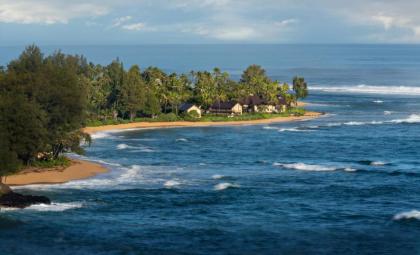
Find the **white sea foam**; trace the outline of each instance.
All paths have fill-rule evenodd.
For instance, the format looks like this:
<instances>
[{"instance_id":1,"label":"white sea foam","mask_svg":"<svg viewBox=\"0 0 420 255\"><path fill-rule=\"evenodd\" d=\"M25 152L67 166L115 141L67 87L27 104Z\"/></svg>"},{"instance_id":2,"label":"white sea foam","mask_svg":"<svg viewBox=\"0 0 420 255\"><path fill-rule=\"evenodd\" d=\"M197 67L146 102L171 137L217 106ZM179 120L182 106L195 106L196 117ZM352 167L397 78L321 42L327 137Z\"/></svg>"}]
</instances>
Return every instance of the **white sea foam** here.
<instances>
[{"instance_id":1,"label":"white sea foam","mask_svg":"<svg viewBox=\"0 0 420 255\"><path fill-rule=\"evenodd\" d=\"M385 102L381 100L374 100L373 103L381 104Z\"/></svg>"},{"instance_id":2,"label":"white sea foam","mask_svg":"<svg viewBox=\"0 0 420 255\"><path fill-rule=\"evenodd\" d=\"M223 190L230 188L236 188L240 187L239 185L231 183L225 182L227 183L220 183L214 186L214 190L220 191Z\"/></svg>"},{"instance_id":3,"label":"white sea foam","mask_svg":"<svg viewBox=\"0 0 420 255\"><path fill-rule=\"evenodd\" d=\"M365 85L361 85L351 86L311 86L310 90L319 91L338 93L352 93L371 94L375 94L398 95L420 95L420 87L408 86L377 86Z\"/></svg>"},{"instance_id":4,"label":"white sea foam","mask_svg":"<svg viewBox=\"0 0 420 255\"><path fill-rule=\"evenodd\" d=\"M178 142L187 142L189 141L185 138L179 138L175 140Z\"/></svg>"},{"instance_id":5,"label":"white sea foam","mask_svg":"<svg viewBox=\"0 0 420 255\"><path fill-rule=\"evenodd\" d=\"M394 113L393 111L384 111L384 115L390 115Z\"/></svg>"},{"instance_id":6,"label":"white sea foam","mask_svg":"<svg viewBox=\"0 0 420 255\"><path fill-rule=\"evenodd\" d=\"M142 168L141 170L141 166L137 165L132 165L131 167L127 169L127 171L122 174L117 178L117 182L122 182L131 181L138 177L140 175Z\"/></svg>"},{"instance_id":7,"label":"white sea foam","mask_svg":"<svg viewBox=\"0 0 420 255\"><path fill-rule=\"evenodd\" d=\"M281 128L277 130L279 131L277 132L309 132L312 130L307 130L296 128Z\"/></svg>"},{"instance_id":8,"label":"white sea foam","mask_svg":"<svg viewBox=\"0 0 420 255\"><path fill-rule=\"evenodd\" d=\"M409 118L404 119L400 119L389 121L392 123L398 123L396 124L405 123L420 123L420 115L418 114L413 114L408 117Z\"/></svg>"},{"instance_id":9,"label":"white sea foam","mask_svg":"<svg viewBox=\"0 0 420 255\"><path fill-rule=\"evenodd\" d=\"M72 209L76 209L81 208L83 207L83 203L77 202L70 202L68 203L58 203L44 204L40 204L32 205L23 209L13 208L1 208L0 211L11 211L26 210L44 212L60 212Z\"/></svg>"},{"instance_id":10,"label":"white sea foam","mask_svg":"<svg viewBox=\"0 0 420 255\"><path fill-rule=\"evenodd\" d=\"M265 126L264 128L263 126L263 129L270 130L277 130L279 132L311 132L311 130L303 129L298 127L286 128L282 128L269 126Z\"/></svg>"},{"instance_id":11,"label":"white sea foam","mask_svg":"<svg viewBox=\"0 0 420 255\"><path fill-rule=\"evenodd\" d=\"M280 163L275 163L272 165L277 166L279 166L287 169L291 169L303 171L334 171L340 169L335 167L330 166L318 165L314 165L302 163L292 163L288 164Z\"/></svg>"},{"instance_id":12,"label":"white sea foam","mask_svg":"<svg viewBox=\"0 0 420 255\"><path fill-rule=\"evenodd\" d=\"M118 144L117 147L118 150L123 150L129 148L130 148L130 146L126 144Z\"/></svg>"},{"instance_id":13,"label":"white sea foam","mask_svg":"<svg viewBox=\"0 0 420 255\"><path fill-rule=\"evenodd\" d=\"M358 170L350 167L348 167L344 169L344 171L349 172L355 172Z\"/></svg>"},{"instance_id":14,"label":"white sea foam","mask_svg":"<svg viewBox=\"0 0 420 255\"><path fill-rule=\"evenodd\" d=\"M224 178L224 176L222 175L216 174L212 176L213 177L211 178L216 180Z\"/></svg>"},{"instance_id":15,"label":"white sea foam","mask_svg":"<svg viewBox=\"0 0 420 255\"><path fill-rule=\"evenodd\" d=\"M277 127L269 126L264 126L263 129L270 130L277 130L278 128Z\"/></svg>"},{"instance_id":16,"label":"white sea foam","mask_svg":"<svg viewBox=\"0 0 420 255\"><path fill-rule=\"evenodd\" d=\"M50 205L46 204L40 204L29 206L31 207L26 208L27 210L42 211L46 211L59 212L68 210L73 209L81 208L83 207L83 203L77 202L73 202L69 203L51 203Z\"/></svg>"},{"instance_id":17,"label":"white sea foam","mask_svg":"<svg viewBox=\"0 0 420 255\"><path fill-rule=\"evenodd\" d=\"M110 133L108 132L98 132L91 135L92 140L93 139L101 139L105 138L110 137Z\"/></svg>"},{"instance_id":18,"label":"white sea foam","mask_svg":"<svg viewBox=\"0 0 420 255\"><path fill-rule=\"evenodd\" d=\"M164 185L167 188L171 188L181 185L181 184L182 183L177 180L169 180L165 182Z\"/></svg>"},{"instance_id":19,"label":"white sea foam","mask_svg":"<svg viewBox=\"0 0 420 255\"><path fill-rule=\"evenodd\" d=\"M397 220L396 221L400 220L404 220L415 219L420 220L420 211L416 210L411 210L413 211L404 212L396 214L393 218L393 220Z\"/></svg>"},{"instance_id":20,"label":"white sea foam","mask_svg":"<svg viewBox=\"0 0 420 255\"><path fill-rule=\"evenodd\" d=\"M371 162L370 165L373 166L383 166L387 164L387 163L379 161L373 161L375 162Z\"/></svg>"},{"instance_id":21,"label":"white sea foam","mask_svg":"<svg viewBox=\"0 0 420 255\"><path fill-rule=\"evenodd\" d=\"M130 151L131 152L155 152L155 150L151 148L144 146L132 146L125 144L118 144L117 147L118 150L133 149L135 149Z\"/></svg>"}]
</instances>

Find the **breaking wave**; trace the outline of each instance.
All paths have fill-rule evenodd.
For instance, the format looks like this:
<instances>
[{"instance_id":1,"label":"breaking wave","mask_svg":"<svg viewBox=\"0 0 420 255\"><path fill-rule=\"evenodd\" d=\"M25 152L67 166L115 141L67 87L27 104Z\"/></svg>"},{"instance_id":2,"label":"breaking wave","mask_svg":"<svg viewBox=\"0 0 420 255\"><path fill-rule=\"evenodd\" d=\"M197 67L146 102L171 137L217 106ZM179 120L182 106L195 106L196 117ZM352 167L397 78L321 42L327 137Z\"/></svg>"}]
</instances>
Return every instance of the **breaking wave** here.
<instances>
[{"instance_id":1,"label":"breaking wave","mask_svg":"<svg viewBox=\"0 0 420 255\"><path fill-rule=\"evenodd\" d=\"M164 185L166 188L170 188L175 187L181 185L181 183L179 181L175 180L169 180L165 182Z\"/></svg>"},{"instance_id":2,"label":"breaking wave","mask_svg":"<svg viewBox=\"0 0 420 255\"><path fill-rule=\"evenodd\" d=\"M91 135L92 140L93 139L100 139L107 138L111 136L109 132L98 132Z\"/></svg>"},{"instance_id":3,"label":"breaking wave","mask_svg":"<svg viewBox=\"0 0 420 255\"><path fill-rule=\"evenodd\" d=\"M416 123L420 123L420 115L418 114L413 114L408 117L409 118L404 119L400 119L389 121L392 123L398 123L396 124L405 123L409 124Z\"/></svg>"},{"instance_id":4,"label":"breaking wave","mask_svg":"<svg viewBox=\"0 0 420 255\"><path fill-rule=\"evenodd\" d=\"M145 146L132 146L125 144L119 144L115 147L119 150L131 149L135 149L130 152L156 152L153 149Z\"/></svg>"},{"instance_id":5,"label":"breaking wave","mask_svg":"<svg viewBox=\"0 0 420 255\"><path fill-rule=\"evenodd\" d=\"M212 176L213 177L211 178L216 180L224 178L224 177L225 176L216 174Z\"/></svg>"},{"instance_id":6,"label":"breaking wave","mask_svg":"<svg viewBox=\"0 0 420 255\"><path fill-rule=\"evenodd\" d=\"M71 202L67 203L58 203L44 204L40 204L32 205L28 207L23 209L13 208L1 208L0 211L11 211L26 210L44 212L60 212L72 209L76 209L81 208L83 207L83 203L77 202Z\"/></svg>"},{"instance_id":7,"label":"breaking wave","mask_svg":"<svg viewBox=\"0 0 420 255\"><path fill-rule=\"evenodd\" d=\"M393 124L413 124L420 123L420 115L418 114L413 114L404 119L387 120L383 121L364 121L366 122L360 121L339 122L333 123L328 123L324 125L305 127L311 129L316 129L324 127L330 127L351 126L357 126L372 125ZM389 115L393 113L394 112L385 112L384 115Z\"/></svg>"},{"instance_id":8,"label":"breaking wave","mask_svg":"<svg viewBox=\"0 0 420 255\"><path fill-rule=\"evenodd\" d=\"M373 161L375 162L371 162L370 165L373 166L383 166L387 165L387 163L379 161Z\"/></svg>"},{"instance_id":9,"label":"breaking wave","mask_svg":"<svg viewBox=\"0 0 420 255\"><path fill-rule=\"evenodd\" d=\"M288 169L298 170L303 171L335 171L341 169L339 168L338 168L330 166L318 165L314 165L302 163L291 163L287 164L281 163L274 163L273 165Z\"/></svg>"},{"instance_id":10,"label":"breaking wave","mask_svg":"<svg viewBox=\"0 0 420 255\"><path fill-rule=\"evenodd\" d=\"M383 166L390 165L390 163L388 163L380 161L363 160L358 161L356 162L362 165L375 166Z\"/></svg>"},{"instance_id":11,"label":"breaking wave","mask_svg":"<svg viewBox=\"0 0 420 255\"><path fill-rule=\"evenodd\" d=\"M402 220L412 220L410 219L420 220L420 211L416 210L411 210L413 211L404 212L396 214L393 218L393 220L397 221Z\"/></svg>"},{"instance_id":12,"label":"breaking wave","mask_svg":"<svg viewBox=\"0 0 420 255\"><path fill-rule=\"evenodd\" d=\"M351 86L333 86L329 87L325 86L313 86L309 89L316 91L320 91L338 93L350 93L373 94L397 95L420 95L420 87L400 86L375 86L367 85L361 84L363 85Z\"/></svg>"},{"instance_id":13,"label":"breaking wave","mask_svg":"<svg viewBox=\"0 0 420 255\"><path fill-rule=\"evenodd\" d=\"M225 182L227 183L220 183L214 186L214 190L217 190L218 191L227 189L232 188L239 188L240 186L236 184Z\"/></svg>"},{"instance_id":14,"label":"breaking wave","mask_svg":"<svg viewBox=\"0 0 420 255\"><path fill-rule=\"evenodd\" d=\"M129 148L130 146L126 144L118 144L117 147L118 150L121 150Z\"/></svg>"},{"instance_id":15,"label":"breaking wave","mask_svg":"<svg viewBox=\"0 0 420 255\"><path fill-rule=\"evenodd\" d=\"M283 128L268 126L264 126L263 129L270 130L277 130L279 132L311 132L314 130L308 130L308 128L304 127L299 127L287 128Z\"/></svg>"}]
</instances>

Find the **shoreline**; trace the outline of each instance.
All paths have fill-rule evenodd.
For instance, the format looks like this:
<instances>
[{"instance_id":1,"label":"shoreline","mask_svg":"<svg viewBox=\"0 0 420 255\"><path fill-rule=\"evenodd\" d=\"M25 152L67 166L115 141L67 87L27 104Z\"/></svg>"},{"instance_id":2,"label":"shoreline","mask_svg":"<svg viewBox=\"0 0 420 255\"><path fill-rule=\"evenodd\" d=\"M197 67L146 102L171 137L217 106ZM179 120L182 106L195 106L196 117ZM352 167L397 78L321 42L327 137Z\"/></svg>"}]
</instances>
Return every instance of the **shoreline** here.
<instances>
[{"instance_id":1,"label":"shoreline","mask_svg":"<svg viewBox=\"0 0 420 255\"><path fill-rule=\"evenodd\" d=\"M8 177L4 180L4 184L11 186L21 186L37 184L62 184L70 181L87 179L103 173L107 173L109 170L101 164L96 163L85 160L71 159L72 163L70 166L66 167L44 168L29 168ZM278 123L309 120L314 119L323 115L323 113L315 112L307 112L302 116L278 117L267 119L236 121L206 122L176 121L172 122L137 122L125 124L109 125L94 127L87 127L82 130L90 135L98 132L132 129L151 128L189 127L231 126L256 125L263 124Z\"/></svg>"},{"instance_id":2,"label":"shoreline","mask_svg":"<svg viewBox=\"0 0 420 255\"><path fill-rule=\"evenodd\" d=\"M99 164L84 160L71 159L72 163L70 166L66 167L44 168L31 168L23 170L13 175L7 176L6 180L2 182L12 187L15 186L20 186L36 184L62 184L70 181L86 179L93 177L99 174L105 173L109 171L107 168Z\"/></svg>"},{"instance_id":3,"label":"shoreline","mask_svg":"<svg viewBox=\"0 0 420 255\"><path fill-rule=\"evenodd\" d=\"M87 127L83 128L84 133L93 134L98 132L111 131L130 129L153 128L185 127L199 127L222 126L230 126L253 125L264 124L277 123L299 121L315 119L316 118L323 115L323 113L317 112L307 112L302 116L276 117L268 119L249 120L237 121L205 121L201 122L185 121L161 122L136 122L124 124L108 125L99 126L95 127Z\"/></svg>"}]
</instances>

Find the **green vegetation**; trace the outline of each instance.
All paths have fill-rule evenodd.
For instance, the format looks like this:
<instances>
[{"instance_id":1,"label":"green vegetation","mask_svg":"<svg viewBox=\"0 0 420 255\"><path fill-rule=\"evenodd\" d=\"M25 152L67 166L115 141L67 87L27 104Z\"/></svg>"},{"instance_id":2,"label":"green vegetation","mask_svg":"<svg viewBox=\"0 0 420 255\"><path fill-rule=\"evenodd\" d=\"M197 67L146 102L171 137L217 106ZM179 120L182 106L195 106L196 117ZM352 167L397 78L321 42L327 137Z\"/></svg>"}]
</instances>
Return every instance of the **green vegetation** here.
<instances>
[{"instance_id":1,"label":"green vegetation","mask_svg":"<svg viewBox=\"0 0 420 255\"><path fill-rule=\"evenodd\" d=\"M64 156L60 156L56 159L54 159L46 160L48 159L35 161L32 165L33 166L39 168L46 168L63 167L67 167L71 165L71 160Z\"/></svg>"},{"instance_id":2,"label":"green vegetation","mask_svg":"<svg viewBox=\"0 0 420 255\"><path fill-rule=\"evenodd\" d=\"M82 154L81 141L90 141L88 136L79 131L85 121L87 101L86 94L87 87L83 81L83 66L85 61L82 57L65 55L60 52L56 52L50 56L44 57L38 47L30 46L22 53L18 59L9 63L6 70L1 73L0 78L0 134L1 138L0 165L0 176L11 174L21 167L36 164L40 161L58 160L62 153L71 151Z\"/></svg>"},{"instance_id":3,"label":"green vegetation","mask_svg":"<svg viewBox=\"0 0 420 255\"><path fill-rule=\"evenodd\" d=\"M65 55L59 51L45 57L37 46L28 46L18 59L10 62L6 68L0 67L0 176L10 174L22 167L30 165L41 166L59 165L66 163L61 154L68 152L83 153L81 142L90 143L90 137L79 130L83 127L144 121L150 122L186 120L195 121L222 121L251 120L303 114L304 110L290 107L299 99L307 96L307 85L303 78L297 77L293 80L294 93L290 93L290 85L271 80L261 66L251 65L243 73L239 82L230 78L229 74L216 68L212 72L204 71L193 71L188 74L168 74L156 67L149 67L142 70L136 64L125 70L123 63L118 59L106 66L91 64L82 56ZM287 103L288 112L280 114L247 113L240 116L225 116L204 114L200 119L198 112L180 113L179 109L182 103L193 103L205 110L216 102L231 101L239 101L251 95L259 96L268 104L277 104L280 96Z\"/></svg>"}]
</instances>

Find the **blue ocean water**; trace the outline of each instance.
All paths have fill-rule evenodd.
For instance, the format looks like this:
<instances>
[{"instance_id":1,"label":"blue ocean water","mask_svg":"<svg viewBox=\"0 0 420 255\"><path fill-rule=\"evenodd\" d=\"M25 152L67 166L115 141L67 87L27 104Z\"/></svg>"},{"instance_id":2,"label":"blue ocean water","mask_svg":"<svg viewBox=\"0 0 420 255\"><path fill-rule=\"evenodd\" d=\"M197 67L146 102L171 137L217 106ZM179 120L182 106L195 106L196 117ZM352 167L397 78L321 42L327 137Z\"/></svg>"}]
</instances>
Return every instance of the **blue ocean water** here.
<instances>
[{"instance_id":1,"label":"blue ocean water","mask_svg":"<svg viewBox=\"0 0 420 255\"><path fill-rule=\"evenodd\" d=\"M213 46L68 47L63 47L65 52L83 53L93 61L105 63L117 55L127 63L162 66L165 70L182 72L219 66L237 76L247 64L258 63L265 67L272 78L288 81L296 74L304 75L312 87L308 108L327 113L322 117L314 120L267 125L153 129L98 133L84 158L99 162L112 169L109 173L90 179L59 185L36 185L18 188L20 192L50 196L55 204L0 212L0 245L2 254L420 254L420 46L337 45L233 46ZM16 57L16 53L0 48L0 56Z\"/></svg>"}]
</instances>

